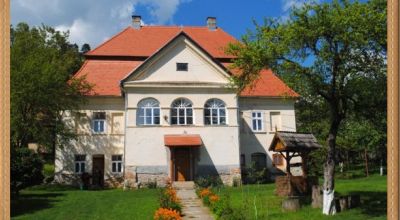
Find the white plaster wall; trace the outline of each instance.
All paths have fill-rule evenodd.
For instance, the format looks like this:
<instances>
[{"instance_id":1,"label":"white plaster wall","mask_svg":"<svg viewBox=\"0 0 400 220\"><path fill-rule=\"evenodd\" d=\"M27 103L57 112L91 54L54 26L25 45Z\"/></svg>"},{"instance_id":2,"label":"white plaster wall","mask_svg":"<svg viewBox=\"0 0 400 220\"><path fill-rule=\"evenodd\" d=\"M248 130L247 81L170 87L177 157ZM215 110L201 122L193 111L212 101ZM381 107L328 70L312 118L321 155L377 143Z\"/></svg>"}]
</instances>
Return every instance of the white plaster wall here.
<instances>
[{"instance_id":1,"label":"white plaster wall","mask_svg":"<svg viewBox=\"0 0 400 220\"><path fill-rule=\"evenodd\" d=\"M216 98L225 102L228 114L228 118L227 118L229 125L237 126L237 102L236 95L228 89L221 89L213 88L215 89L193 88L129 88L126 95L127 99L127 127L136 127L136 113L137 105L142 99L149 98L155 98L160 102L161 112L161 126L169 126L171 103L178 98L187 98L193 103L194 113L194 124L198 126L204 125L204 120L203 118L204 114L203 109L206 102L212 98Z\"/></svg>"},{"instance_id":2,"label":"white plaster wall","mask_svg":"<svg viewBox=\"0 0 400 220\"><path fill-rule=\"evenodd\" d=\"M133 77L135 82L200 82L223 83L227 83L227 75L221 72L221 69L201 52L198 48L182 37L173 43L158 55L147 68ZM176 71L176 63L188 63L188 71Z\"/></svg>"},{"instance_id":3,"label":"white plaster wall","mask_svg":"<svg viewBox=\"0 0 400 220\"><path fill-rule=\"evenodd\" d=\"M281 128L278 127L278 131L296 131L294 101L293 99L265 98L240 98L239 102L240 110L240 152L245 155L246 166L251 165L251 154L258 152L267 154L267 167L272 168L272 156L273 152L267 151L270 145L275 132L275 128L271 127L270 114L272 112L279 112L281 119ZM252 111L261 111L263 116L264 131L258 132L252 131ZM294 157L293 162L298 161Z\"/></svg>"},{"instance_id":4,"label":"white plaster wall","mask_svg":"<svg viewBox=\"0 0 400 220\"><path fill-rule=\"evenodd\" d=\"M164 146L164 134L200 134L204 145L197 150L199 157L195 164L199 165L230 166L239 168L239 131L237 119L237 101L235 93L227 89L223 88L206 89L202 88L129 88L126 95L127 101L127 110L126 114L127 118L126 137L126 166L161 166L166 167L169 173L169 159L170 157L169 148ZM161 124L153 126L136 126L136 118L137 104L143 99L152 97L158 100L162 109L161 114ZM176 125L170 125L170 107L173 101L181 96L192 101L194 109L194 124L182 126ZM227 125L217 126L204 125L204 105L210 98L218 98L225 102L227 109L228 116Z\"/></svg>"},{"instance_id":5,"label":"white plaster wall","mask_svg":"<svg viewBox=\"0 0 400 220\"><path fill-rule=\"evenodd\" d=\"M103 154L105 161L105 179L108 175L112 175L111 170L111 155L120 154L124 155L124 129L114 129L116 128L125 127L124 120L119 120L119 116L125 117L124 99L120 97L116 98L88 98L88 102L78 111L81 115L78 120L76 116L76 111L69 111L64 113L64 119L77 133L77 139L64 143L59 143L56 150L55 170L56 174L74 174L74 154L86 154L86 171L91 173L92 169L92 156L98 154ZM97 111L106 111L106 121L105 132L101 134L97 134L92 132L91 120L92 114ZM117 127L113 127L113 116L116 123Z\"/></svg>"}]
</instances>

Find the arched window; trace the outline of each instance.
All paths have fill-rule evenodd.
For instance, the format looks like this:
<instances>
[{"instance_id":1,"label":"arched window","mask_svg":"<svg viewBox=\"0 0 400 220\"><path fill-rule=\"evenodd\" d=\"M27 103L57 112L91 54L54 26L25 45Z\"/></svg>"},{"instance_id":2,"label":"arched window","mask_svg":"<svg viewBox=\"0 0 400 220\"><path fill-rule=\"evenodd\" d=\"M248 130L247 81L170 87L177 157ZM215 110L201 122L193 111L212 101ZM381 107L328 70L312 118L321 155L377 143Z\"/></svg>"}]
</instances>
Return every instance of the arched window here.
<instances>
[{"instance_id":1,"label":"arched window","mask_svg":"<svg viewBox=\"0 0 400 220\"><path fill-rule=\"evenodd\" d=\"M251 154L251 158L252 164L254 164L256 170L262 170L262 169L267 167L266 160L266 154L264 153L262 153L258 152L260 153L255 153Z\"/></svg>"},{"instance_id":2,"label":"arched window","mask_svg":"<svg viewBox=\"0 0 400 220\"><path fill-rule=\"evenodd\" d=\"M207 125L225 125L226 123L226 107L224 102L218 99L211 99L206 102L206 103L204 107L204 123Z\"/></svg>"},{"instance_id":3,"label":"arched window","mask_svg":"<svg viewBox=\"0 0 400 220\"><path fill-rule=\"evenodd\" d=\"M171 124L176 125L188 125L193 124L193 109L191 101L187 99L183 98L179 98L172 103L171 110Z\"/></svg>"},{"instance_id":4,"label":"arched window","mask_svg":"<svg viewBox=\"0 0 400 220\"><path fill-rule=\"evenodd\" d=\"M137 125L159 125L160 123L160 111L159 102L155 99L151 98L147 98L142 100L138 103L137 118Z\"/></svg>"}]
</instances>

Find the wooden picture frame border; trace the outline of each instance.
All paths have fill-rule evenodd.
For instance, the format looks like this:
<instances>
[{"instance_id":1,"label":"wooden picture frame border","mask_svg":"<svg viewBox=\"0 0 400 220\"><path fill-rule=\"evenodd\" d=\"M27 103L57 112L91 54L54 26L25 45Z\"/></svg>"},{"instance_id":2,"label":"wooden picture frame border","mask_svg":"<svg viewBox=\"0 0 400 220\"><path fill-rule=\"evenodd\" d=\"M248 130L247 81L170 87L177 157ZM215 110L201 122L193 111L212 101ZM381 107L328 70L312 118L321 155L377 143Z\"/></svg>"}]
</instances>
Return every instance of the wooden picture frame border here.
<instances>
[{"instance_id":1,"label":"wooden picture frame border","mask_svg":"<svg viewBox=\"0 0 400 220\"><path fill-rule=\"evenodd\" d=\"M388 182L387 189L387 219L391 220L395 220L399 219L399 128L399 40L399 5L398 0L388 0L388 22L388 76L387 74L388 101L387 105L388 109L388 126L387 135L388 139L387 150L387 162L388 166L387 177ZM0 52L0 111L0 204L0 219L10 219L10 122L10 31L10 0L0 0Z\"/></svg>"},{"instance_id":2,"label":"wooden picture frame border","mask_svg":"<svg viewBox=\"0 0 400 220\"><path fill-rule=\"evenodd\" d=\"M399 219L399 14L399 4L398 0L388 0L387 13L387 23L388 31L387 35L388 41L388 58L387 62L388 66L387 79L387 148L387 220L395 220Z\"/></svg>"},{"instance_id":3,"label":"wooden picture frame border","mask_svg":"<svg viewBox=\"0 0 400 220\"><path fill-rule=\"evenodd\" d=\"M0 218L5 220L10 218L10 13L9 8L10 10L9 0L0 0L0 72L0 198Z\"/></svg>"}]
</instances>

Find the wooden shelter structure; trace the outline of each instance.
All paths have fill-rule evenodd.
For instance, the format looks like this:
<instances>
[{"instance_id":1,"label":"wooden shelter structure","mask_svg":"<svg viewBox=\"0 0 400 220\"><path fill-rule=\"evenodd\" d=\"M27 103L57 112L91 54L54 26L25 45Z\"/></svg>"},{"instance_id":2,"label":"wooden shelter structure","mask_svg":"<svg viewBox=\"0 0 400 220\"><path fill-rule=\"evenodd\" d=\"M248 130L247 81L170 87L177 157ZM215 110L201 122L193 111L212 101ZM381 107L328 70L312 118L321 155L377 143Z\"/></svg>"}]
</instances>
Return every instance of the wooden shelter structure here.
<instances>
[{"instance_id":1,"label":"wooden shelter structure","mask_svg":"<svg viewBox=\"0 0 400 220\"><path fill-rule=\"evenodd\" d=\"M312 186L318 185L318 177L313 177L307 176L307 162L308 154L313 150L321 148L315 137L309 133L302 133L283 131L276 131L276 132L269 148L269 150L281 154L286 161L286 176L277 176L275 179L276 190L275 193L279 196L294 196L309 195L311 192ZM293 157L301 157L301 163L295 165L301 165L303 173L303 176L292 176L290 167L296 164L289 163Z\"/></svg>"},{"instance_id":2,"label":"wooden shelter structure","mask_svg":"<svg viewBox=\"0 0 400 220\"><path fill-rule=\"evenodd\" d=\"M286 161L286 171L287 175L292 175L290 170L291 166L290 162L292 158L300 156L302 158L301 167L302 165L303 176L307 176L307 167L306 163L307 163L308 154L313 150L321 148L321 145L318 143L316 138L312 134L308 133L302 133L283 131L276 131L275 135L273 139L269 148L269 151L272 151L280 153Z\"/></svg>"}]
</instances>

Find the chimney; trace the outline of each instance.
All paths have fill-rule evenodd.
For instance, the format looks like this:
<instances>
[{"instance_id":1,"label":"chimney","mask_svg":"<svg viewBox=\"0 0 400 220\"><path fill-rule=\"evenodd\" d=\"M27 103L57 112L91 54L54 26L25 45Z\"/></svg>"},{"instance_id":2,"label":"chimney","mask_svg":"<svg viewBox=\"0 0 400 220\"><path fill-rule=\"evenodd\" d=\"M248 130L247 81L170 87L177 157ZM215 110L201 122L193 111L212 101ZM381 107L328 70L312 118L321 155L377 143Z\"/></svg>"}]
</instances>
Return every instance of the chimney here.
<instances>
[{"instance_id":1,"label":"chimney","mask_svg":"<svg viewBox=\"0 0 400 220\"><path fill-rule=\"evenodd\" d=\"M137 15L132 15L132 25L134 29L140 29L141 27L141 16Z\"/></svg>"},{"instance_id":2,"label":"chimney","mask_svg":"<svg viewBox=\"0 0 400 220\"><path fill-rule=\"evenodd\" d=\"M207 20L207 26L209 30L215 30L217 29L216 22L216 17L207 17L206 22Z\"/></svg>"}]
</instances>

